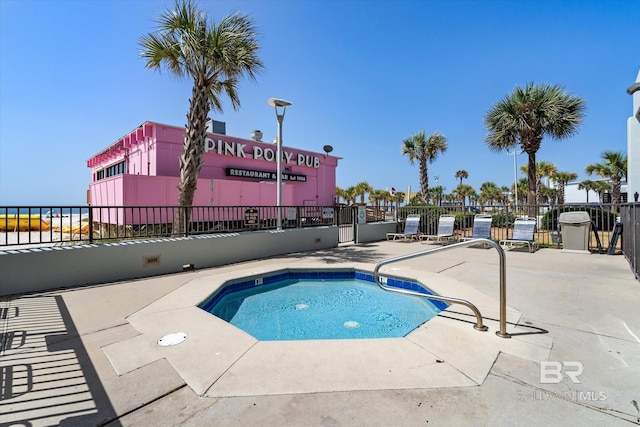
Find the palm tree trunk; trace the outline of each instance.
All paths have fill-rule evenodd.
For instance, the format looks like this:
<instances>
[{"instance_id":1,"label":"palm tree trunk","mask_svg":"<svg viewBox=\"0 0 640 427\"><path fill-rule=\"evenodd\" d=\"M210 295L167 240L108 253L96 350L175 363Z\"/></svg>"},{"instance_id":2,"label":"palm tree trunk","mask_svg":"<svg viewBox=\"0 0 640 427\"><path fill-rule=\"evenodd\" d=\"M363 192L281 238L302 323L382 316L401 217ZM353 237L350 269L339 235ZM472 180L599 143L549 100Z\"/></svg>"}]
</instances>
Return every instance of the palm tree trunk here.
<instances>
[{"instance_id":1,"label":"palm tree trunk","mask_svg":"<svg viewBox=\"0 0 640 427\"><path fill-rule=\"evenodd\" d=\"M174 234L183 234L187 232L187 226L189 222L199 173L204 163L203 157L207 126L207 117L209 110L209 91L204 81L198 81L194 83L188 116L182 154L179 159L180 165L180 178L178 202L179 207L177 215L174 219Z\"/></svg>"},{"instance_id":2,"label":"palm tree trunk","mask_svg":"<svg viewBox=\"0 0 640 427\"><path fill-rule=\"evenodd\" d=\"M429 199L428 190L428 171L426 158L424 159L420 159L420 175L421 197L423 203L428 203L428 197Z\"/></svg>"},{"instance_id":3,"label":"palm tree trunk","mask_svg":"<svg viewBox=\"0 0 640 427\"><path fill-rule=\"evenodd\" d=\"M611 211L615 213L617 213L618 212L617 205L620 198L621 189L621 183L620 179L616 179L615 177L612 177L612 192L611 199L612 197L611 204L612 202Z\"/></svg>"},{"instance_id":4,"label":"palm tree trunk","mask_svg":"<svg viewBox=\"0 0 640 427\"><path fill-rule=\"evenodd\" d=\"M529 152L528 155L528 191L527 195L528 211L528 216L531 218L536 218L537 214L537 199L536 195L537 193L536 188L537 188L536 165L536 157L535 152Z\"/></svg>"}]
</instances>

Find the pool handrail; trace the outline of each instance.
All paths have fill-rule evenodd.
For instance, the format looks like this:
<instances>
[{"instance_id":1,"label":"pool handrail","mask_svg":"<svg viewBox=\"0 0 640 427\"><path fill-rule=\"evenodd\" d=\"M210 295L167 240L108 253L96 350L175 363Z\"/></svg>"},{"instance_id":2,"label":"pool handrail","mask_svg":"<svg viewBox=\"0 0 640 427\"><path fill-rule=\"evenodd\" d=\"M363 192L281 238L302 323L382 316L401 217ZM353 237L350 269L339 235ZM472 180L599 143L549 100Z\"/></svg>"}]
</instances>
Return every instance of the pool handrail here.
<instances>
[{"instance_id":1,"label":"pool handrail","mask_svg":"<svg viewBox=\"0 0 640 427\"><path fill-rule=\"evenodd\" d=\"M437 252L485 243L493 247L498 251L500 264L499 267L500 292L500 330L496 331L496 335L502 338L511 338L511 335L506 332L506 258L505 253L501 246L494 241L489 239L479 238L451 244L399 256L378 262L374 269L374 278L379 287L385 290L390 291L410 294L464 305L471 309L476 316L477 322L474 328L481 330L486 330L486 326L482 326L482 317L478 309L470 302L457 298L445 297L431 298L435 296L396 288L391 288L383 284L380 279L379 271L382 266L403 260L410 259Z\"/></svg>"}]
</instances>

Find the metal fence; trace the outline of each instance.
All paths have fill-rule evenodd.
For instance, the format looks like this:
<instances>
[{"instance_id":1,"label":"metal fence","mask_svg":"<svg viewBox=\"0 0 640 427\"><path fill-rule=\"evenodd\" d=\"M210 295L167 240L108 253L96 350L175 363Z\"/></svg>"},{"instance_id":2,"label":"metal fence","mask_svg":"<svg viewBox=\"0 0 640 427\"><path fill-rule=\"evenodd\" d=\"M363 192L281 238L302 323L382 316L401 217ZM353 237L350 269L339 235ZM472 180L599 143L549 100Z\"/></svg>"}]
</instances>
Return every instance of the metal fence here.
<instances>
[{"instance_id":1,"label":"metal fence","mask_svg":"<svg viewBox=\"0 0 640 427\"><path fill-rule=\"evenodd\" d=\"M336 224L337 213L334 207L306 206L288 206L279 208L274 206L240 207L226 207L196 206L187 208L174 206L91 207L83 206L29 207L13 206L0 208L0 247L13 246L49 246L64 243L78 244L162 237L180 237L193 235L274 229L277 228L278 209L281 209L282 229L309 227ZM176 229L173 222L181 215L188 219L181 230Z\"/></svg>"},{"instance_id":2,"label":"metal fence","mask_svg":"<svg viewBox=\"0 0 640 427\"><path fill-rule=\"evenodd\" d=\"M491 238L497 241L511 237L514 222L516 218L527 217L531 211L537 212L535 219L537 223L535 234L535 241L542 247L560 247L561 234L558 219L562 212L587 211L591 219L591 235L589 245L591 250L605 253L613 233L618 215L610 210L612 205L575 205L567 204L563 206L543 205L533 207L524 205L515 209L513 205L469 206L454 205L448 206L408 206L398 209L398 233L402 230L405 219L410 214L419 214L421 217L419 233L431 235L437 234L438 217L445 214L455 216L455 233L462 237L471 236L474 216L478 214L490 215L492 219ZM614 249L619 252L622 248L619 241Z\"/></svg>"},{"instance_id":3,"label":"metal fence","mask_svg":"<svg viewBox=\"0 0 640 427\"><path fill-rule=\"evenodd\" d=\"M640 204L636 203L622 205L620 211L620 217L622 225L622 251L637 279L640 280L640 274L639 270L640 266L640 251L638 247L640 243Z\"/></svg>"},{"instance_id":4,"label":"metal fence","mask_svg":"<svg viewBox=\"0 0 640 427\"><path fill-rule=\"evenodd\" d=\"M188 208L173 206L136 206L122 207L56 206L38 207L10 206L0 208L0 248L9 246L28 247L49 246L67 243L78 244L164 237L180 237L193 235L276 229L278 209L281 209L282 229L331 225L339 226L341 231L340 242L352 240L357 208L346 206L289 206L280 208L273 206L243 207L239 206L196 206ZM456 233L463 237L471 235L474 216L479 213L492 215L492 238L497 241L511 236L513 221L529 212L528 206L520 206L517 210L512 206L414 206L402 207L396 212L391 208L366 207L367 222L381 221L397 218L397 228L399 232L403 230L406 215L418 213L421 217L419 233L436 235L438 217L443 214L452 214L456 216L455 225ZM543 247L559 247L558 217L562 212L587 211L592 219L593 231L590 246L593 250L606 250L614 230L617 214L610 212L610 205L566 205L562 207L544 205L536 207L537 217L536 241ZM626 234L616 244L615 251L623 251L632 264L638 266L638 256L635 243ZM633 236L638 236L636 205L621 205L621 212L625 223L636 224L635 228L625 225L626 230L635 230ZM174 229L174 220L179 214L181 209L188 218L182 230ZM626 219L628 215L636 215L631 219Z\"/></svg>"}]
</instances>

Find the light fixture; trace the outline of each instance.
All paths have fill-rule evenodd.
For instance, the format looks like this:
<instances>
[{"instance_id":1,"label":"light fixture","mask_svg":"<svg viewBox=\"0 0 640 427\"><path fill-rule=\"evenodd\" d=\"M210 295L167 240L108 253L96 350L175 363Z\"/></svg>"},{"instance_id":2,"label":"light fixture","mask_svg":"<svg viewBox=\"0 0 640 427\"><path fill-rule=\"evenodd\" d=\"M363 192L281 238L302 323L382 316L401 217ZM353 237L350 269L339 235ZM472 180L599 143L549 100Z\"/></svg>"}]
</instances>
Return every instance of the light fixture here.
<instances>
[{"instance_id":1,"label":"light fixture","mask_svg":"<svg viewBox=\"0 0 640 427\"><path fill-rule=\"evenodd\" d=\"M282 230L282 153L282 124L287 107L292 105L292 103L283 99L269 98L267 102L269 105L274 107L278 124L277 139L277 215L277 229ZM282 110L281 114L278 112L280 107Z\"/></svg>"},{"instance_id":2,"label":"light fixture","mask_svg":"<svg viewBox=\"0 0 640 427\"><path fill-rule=\"evenodd\" d=\"M331 152L333 151L333 147L330 145L324 145L323 148L326 154L325 153L325 158Z\"/></svg>"}]
</instances>

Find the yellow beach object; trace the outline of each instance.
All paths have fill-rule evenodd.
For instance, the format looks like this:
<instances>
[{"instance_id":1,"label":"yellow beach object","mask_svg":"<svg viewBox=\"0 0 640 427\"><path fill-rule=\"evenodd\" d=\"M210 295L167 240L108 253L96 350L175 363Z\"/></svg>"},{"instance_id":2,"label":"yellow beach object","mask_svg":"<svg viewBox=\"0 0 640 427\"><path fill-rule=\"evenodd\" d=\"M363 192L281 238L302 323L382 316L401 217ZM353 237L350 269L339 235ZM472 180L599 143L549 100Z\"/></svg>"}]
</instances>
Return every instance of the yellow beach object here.
<instances>
[{"instance_id":1,"label":"yellow beach object","mask_svg":"<svg viewBox=\"0 0 640 427\"><path fill-rule=\"evenodd\" d=\"M89 223L88 219L84 218L81 221L68 225L63 226L61 230L63 233L76 234L89 234Z\"/></svg>"},{"instance_id":2,"label":"yellow beach object","mask_svg":"<svg viewBox=\"0 0 640 427\"><path fill-rule=\"evenodd\" d=\"M11 214L4 214L0 216L0 231L11 232L22 231L39 230L48 231L50 227L50 222L39 215L19 214L21 215Z\"/></svg>"}]
</instances>

